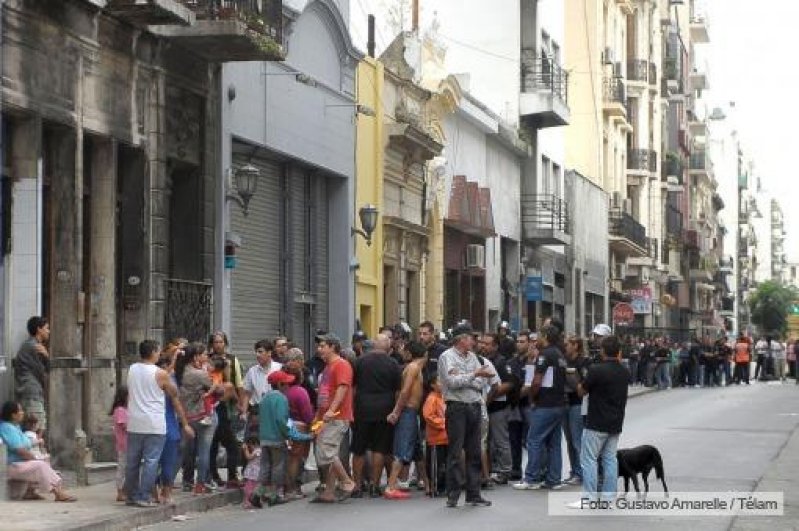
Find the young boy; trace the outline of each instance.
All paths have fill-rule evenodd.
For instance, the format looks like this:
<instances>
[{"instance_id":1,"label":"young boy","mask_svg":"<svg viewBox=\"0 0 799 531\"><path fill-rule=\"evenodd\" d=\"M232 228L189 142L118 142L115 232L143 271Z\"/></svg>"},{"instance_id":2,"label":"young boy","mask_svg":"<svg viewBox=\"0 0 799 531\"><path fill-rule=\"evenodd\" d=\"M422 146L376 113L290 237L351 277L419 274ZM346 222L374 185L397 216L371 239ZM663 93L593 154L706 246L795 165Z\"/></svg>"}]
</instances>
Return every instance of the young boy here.
<instances>
[{"instance_id":1,"label":"young boy","mask_svg":"<svg viewBox=\"0 0 799 531\"><path fill-rule=\"evenodd\" d=\"M446 486L445 482L448 442L445 417L446 407L443 399L441 386L437 375L433 375L429 382L430 393L424 403L422 412L425 423L425 437L427 445L427 466L432 484L430 491L431 496L440 496L446 493Z\"/></svg>"},{"instance_id":2,"label":"young boy","mask_svg":"<svg viewBox=\"0 0 799 531\"><path fill-rule=\"evenodd\" d=\"M284 487L288 452L287 442L291 440L309 440L313 437L298 432L289 421L289 405L285 393L294 381L295 376L281 370L269 374L267 380L272 390L264 394L259 404L259 436L261 447L261 455L259 479L260 485L250 497L250 503L258 508L262 506L262 498L265 497L269 506L286 502Z\"/></svg>"}]
</instances>

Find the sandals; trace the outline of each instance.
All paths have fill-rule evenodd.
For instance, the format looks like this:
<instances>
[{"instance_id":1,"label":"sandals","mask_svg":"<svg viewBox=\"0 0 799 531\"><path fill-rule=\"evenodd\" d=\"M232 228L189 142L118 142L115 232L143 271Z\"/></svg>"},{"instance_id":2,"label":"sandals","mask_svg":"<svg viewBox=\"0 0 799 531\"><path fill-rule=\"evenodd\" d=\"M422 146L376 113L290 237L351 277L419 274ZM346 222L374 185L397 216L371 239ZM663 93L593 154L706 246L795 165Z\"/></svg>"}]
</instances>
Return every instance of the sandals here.
<instances>
[{"instance_id":1,"label":"sandals","mask_svg":"<svg viewBox=\"0 0 799 531\"><path fill-rule=\"evenodd\" d=\"M69 495L60 495L62 496L57 496L54 501L59 502L71 503L77 501L77 498L73 496Z\"/></svg>"}]
</instances>

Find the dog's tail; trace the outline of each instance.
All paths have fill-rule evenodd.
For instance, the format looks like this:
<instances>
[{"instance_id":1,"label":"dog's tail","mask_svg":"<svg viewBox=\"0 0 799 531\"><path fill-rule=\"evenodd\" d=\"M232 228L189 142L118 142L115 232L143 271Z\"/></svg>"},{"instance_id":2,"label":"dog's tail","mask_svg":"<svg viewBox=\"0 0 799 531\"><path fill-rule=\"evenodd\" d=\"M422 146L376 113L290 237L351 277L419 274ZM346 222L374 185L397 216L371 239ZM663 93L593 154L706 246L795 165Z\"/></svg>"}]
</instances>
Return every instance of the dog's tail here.
<instances>
[{"instance_id":1,"label":"dog's tail","mask_svg":"<svg viewBox=\"0 0 799 531\"><path fill-rule=\"evenodd\" d=\"M663 486L665 494L668 498L668 488L666 484L665 479L664 468L662 458L658 450L655 447L655 454L654 465L656 476L661 482Z\"/></svg>"}]
</instances>

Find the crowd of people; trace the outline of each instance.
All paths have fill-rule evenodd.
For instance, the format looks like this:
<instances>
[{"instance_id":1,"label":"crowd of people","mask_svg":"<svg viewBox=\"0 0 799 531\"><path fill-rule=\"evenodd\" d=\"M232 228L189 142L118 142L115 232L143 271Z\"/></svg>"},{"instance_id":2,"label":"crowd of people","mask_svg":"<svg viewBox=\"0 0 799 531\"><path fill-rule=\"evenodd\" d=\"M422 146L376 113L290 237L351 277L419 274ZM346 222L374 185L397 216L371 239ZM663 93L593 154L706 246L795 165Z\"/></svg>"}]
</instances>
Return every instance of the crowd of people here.
<instances>
[{"instance_id":1,"label":"crowd of people","mask_svg":"<svg viewBox=\"0 0 799 531\"><path fill-rule=\"evenodd\" d=\"M173 485L180 470L183 491L201 495L221 488L243 489L245 508L269 506L307 497L301 488L305 469L316 466L320 481L312 503L333 503L349 498L408 499L416 487L430 497L446 497L447 507L456 507L463 492L467 505L490 506L482 491L510 484L517 490L557 489L582 485L584 495L594 499L615 493L615 476L611 471L600 486L596 467L615 471L615 449L622 428L629 384L661 388L749 384L750 363L756 361L755 378L795 376L797 343L783 344L771 338L678 342L664 338L616 337L608 325L596 325L589 339L565 335L562 322L548 318L540 330L514 333L504 321L492 332L475 331L464 320L442 334L428 321L413 330L405 323L383 328L373 339L357 331L347 349L335 334L318 331L314 353L304 353L285 336L261 340L252 345L257 363L248 369L230 352L228 337L220 330L203 343L176 338L163 347L148 339L139 345L140 360L128 369L127 386L120 386L109 411L118 456L117 501L144 508L172 502ZM29 370L17 375L19 399L3 405L0 434L9 450L9 477L26 482L25 498L41 499L39 492L52 492L56 501L74 501L49 463L41 437L46 424L43 391L49 329L46 319L35 317L28 322L29 339L21 348L14 366ZM561 459L564 441L567 448L568 474ZM226 469L223 482L220 465Z\"/></svg>"}]
</instances>

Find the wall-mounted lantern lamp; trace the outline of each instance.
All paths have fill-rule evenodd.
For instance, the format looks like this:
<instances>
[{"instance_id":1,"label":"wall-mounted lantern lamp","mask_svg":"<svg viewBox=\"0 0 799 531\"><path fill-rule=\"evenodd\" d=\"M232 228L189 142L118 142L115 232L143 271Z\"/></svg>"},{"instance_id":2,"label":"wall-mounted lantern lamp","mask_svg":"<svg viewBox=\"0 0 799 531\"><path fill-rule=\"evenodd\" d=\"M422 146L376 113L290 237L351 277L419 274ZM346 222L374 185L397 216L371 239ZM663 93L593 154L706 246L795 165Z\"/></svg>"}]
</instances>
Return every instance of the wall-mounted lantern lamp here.
<instances>
[{"instance_id":1,"label":"wall-mounted lantern lamp","mask_svg":"<svg viewBox=\"0 0 799 531\"><path fill-rule=\"evenodd\" d=\"M362 229L352 228L352 234L358 234L364 237L368 246L371 246L371 237L377 225L378 216L379 212L376 206L368 204L359 209L359 216L361 227Z\"/></svg>"},{"instance_id":2,"label":"wall-mounted lantern lamp","mask_svg":"<svg viewBox=\"0 0 799 531\"><path fill-rule=\"evenodd\" d=\"M228 193L226 199L235 201L241 206L244 215L248 216L248 206L251 199L257 191L257 185L260 174L260 170L256 167L250 164L245 165L231 172L233 184L235 184L236 194Z\"/></svg>"}]
</instances>

